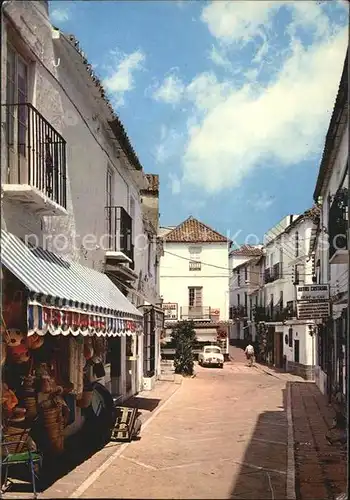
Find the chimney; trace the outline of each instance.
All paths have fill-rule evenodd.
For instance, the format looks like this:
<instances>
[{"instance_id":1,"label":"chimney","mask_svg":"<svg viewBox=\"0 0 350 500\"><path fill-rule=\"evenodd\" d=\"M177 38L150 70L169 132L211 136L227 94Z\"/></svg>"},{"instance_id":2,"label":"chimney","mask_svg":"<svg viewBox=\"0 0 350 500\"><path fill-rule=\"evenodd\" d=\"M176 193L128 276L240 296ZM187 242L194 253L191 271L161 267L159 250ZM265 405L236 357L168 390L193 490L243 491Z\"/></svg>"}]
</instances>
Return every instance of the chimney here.
<instances>
[{"instance_id":1,"label":"chimney","mask_svg":"<svg viewBox=\"0 0 350 500\"><path fill-rule=\"evenodd\" d=\"M148 182L148 187L140 191L142 202L142 211L144 215L151 223L157 233L158 233L159 221L159 176L156 174L144 174Z\"/></svg>"}]
</instances>

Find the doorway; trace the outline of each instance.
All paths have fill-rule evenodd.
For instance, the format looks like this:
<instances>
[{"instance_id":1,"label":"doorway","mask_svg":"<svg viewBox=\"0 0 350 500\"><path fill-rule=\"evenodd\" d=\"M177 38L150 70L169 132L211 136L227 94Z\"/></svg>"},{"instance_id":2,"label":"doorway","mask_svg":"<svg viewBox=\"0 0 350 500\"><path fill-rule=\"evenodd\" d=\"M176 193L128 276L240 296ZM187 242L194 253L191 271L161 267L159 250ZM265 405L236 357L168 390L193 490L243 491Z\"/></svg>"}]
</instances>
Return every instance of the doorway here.
<instances>
[{"instance_id":1,"label":"doorway","mask_svg":"<svg viewBox=\"0 0 350 500\"><path fill-rule=\"evenodd\" d=\"M294 342L294 362L296 363L300 363L300 350L299 339L295 339Z\"/></svg>"},{"instance_id":2,"label":"doorway","mask_svg":"<svg viewBox=\"0 0 350 500\"><path fill-rule=\"evenodd\" d=\"M275 336L274 341L275 341L274 346L274 351L275 366L278 368L283 368L283 333L281 332L275 332Z\"/></svg>"}]
</instances>

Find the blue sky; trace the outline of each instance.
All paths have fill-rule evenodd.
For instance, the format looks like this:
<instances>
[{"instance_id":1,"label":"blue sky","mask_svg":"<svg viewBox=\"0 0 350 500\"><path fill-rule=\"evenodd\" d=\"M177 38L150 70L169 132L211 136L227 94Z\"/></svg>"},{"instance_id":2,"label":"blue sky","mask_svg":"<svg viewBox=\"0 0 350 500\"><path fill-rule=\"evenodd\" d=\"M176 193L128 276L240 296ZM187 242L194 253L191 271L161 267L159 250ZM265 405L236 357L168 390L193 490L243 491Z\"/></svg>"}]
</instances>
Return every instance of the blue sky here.
<instances>
[{"instance_id":1,"label":"blue sky","mask_svg":"<svg viewBox=\"0 0 350 500\"><path fill-rule=\"evenodd\" d=\"M235 241L243 242L248 234L256 234L259 238L287 214L300 213L310 206L326 132L339 83L346 50L348 9L342 0L325 2L307 1L288 2L272 1L143 1L50 1L50 14L52 23L66 33L74 33L102 81L115 108L124 124L145 171L160 174L160 208L162 225L176 225L191 214L225 234L236 235Z\"/></svg>"}]
</instances>

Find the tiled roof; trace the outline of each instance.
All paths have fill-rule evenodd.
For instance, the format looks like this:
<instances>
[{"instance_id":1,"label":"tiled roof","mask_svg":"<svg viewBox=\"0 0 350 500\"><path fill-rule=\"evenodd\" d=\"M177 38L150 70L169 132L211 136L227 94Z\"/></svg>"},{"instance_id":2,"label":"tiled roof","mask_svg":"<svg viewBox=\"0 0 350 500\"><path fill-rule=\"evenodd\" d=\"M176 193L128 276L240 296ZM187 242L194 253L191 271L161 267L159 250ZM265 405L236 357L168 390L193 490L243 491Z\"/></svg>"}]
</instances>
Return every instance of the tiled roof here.
<instances>
[{"instance_id":1,"label":"tiled roof","mask_svg":"<svg viewBox=\"0 0 350 500\"><path fill-rule=\"evenodd\" d=\"M191 216L183 222L168 233L164 238L165 241L172 242L196 243L213 242L224 242L228 243L229 239L222 235L203 223Z\"/></svg>"},{"instance_id":2,"label":"tiled roof","mask_svg":"<svg viewBox=\"0 0 350 500\"><path fill-rule=\"evenodd\" d=\"M238 248L233 250L230 252L230 256L235 256L254 257L258 257L262 255L263 253L262 249L251 245L242 245L242 246Z\"/></svg>"}]
</instances>

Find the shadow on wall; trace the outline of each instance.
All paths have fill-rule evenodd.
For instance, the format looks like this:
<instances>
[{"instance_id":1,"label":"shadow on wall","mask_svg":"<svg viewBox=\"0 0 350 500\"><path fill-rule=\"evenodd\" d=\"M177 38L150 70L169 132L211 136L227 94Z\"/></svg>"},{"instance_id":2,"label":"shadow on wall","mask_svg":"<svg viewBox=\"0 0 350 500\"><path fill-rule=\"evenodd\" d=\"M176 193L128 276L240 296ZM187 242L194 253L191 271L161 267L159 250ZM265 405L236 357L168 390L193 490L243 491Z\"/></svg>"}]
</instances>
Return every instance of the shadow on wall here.
<instances>
[{"instance_id":1,"label":"shadow on wall","mask_svg":"<svg viewBox=\"0 0 350 500\"><path fill-rule=\"evenodd\" d=\"M267 411L259 415L254 431L253 435L248 445L241 465L236 478L231 488L230 498L235 499L250 499L254 500L259 499L286 499L287 441L286 391L282 390L284 404L280 411Z\"/></svg>"}]
</instances>

